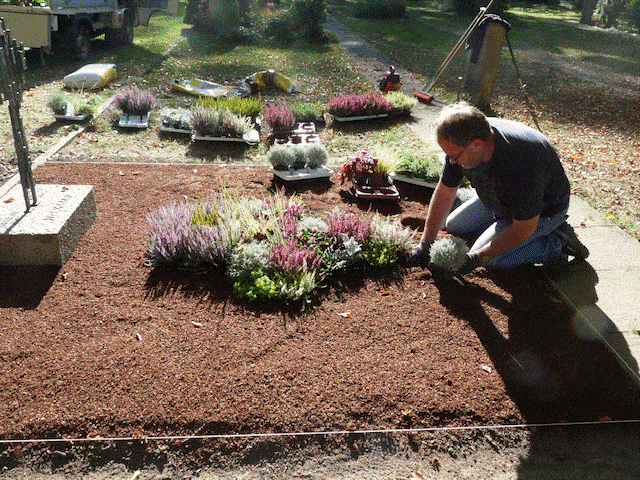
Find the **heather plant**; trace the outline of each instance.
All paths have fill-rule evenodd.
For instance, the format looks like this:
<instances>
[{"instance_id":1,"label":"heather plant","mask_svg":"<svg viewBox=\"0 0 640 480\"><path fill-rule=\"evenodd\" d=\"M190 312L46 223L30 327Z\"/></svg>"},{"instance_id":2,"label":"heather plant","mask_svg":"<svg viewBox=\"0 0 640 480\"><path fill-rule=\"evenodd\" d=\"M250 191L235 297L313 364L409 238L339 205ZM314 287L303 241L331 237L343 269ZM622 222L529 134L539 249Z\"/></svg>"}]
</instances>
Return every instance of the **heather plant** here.
<instances>
[{"instance_id":1,"label":"heather plant","mask_svg":"<svg viewBox=\"0 0 640 480\"><path fill-rule=\"evenodd\" d=\"M116 108L120 109L123 113L131 115L145 115L155 106L156 102L155 96L149 91L140 89L134 86L126 89L116 94L114 101Z\"/></svg>"},{"instance_id":2,"label":"heather plant","mask_svg":"<svg viewBox=\"0 0 640 480\"><path fill-rule=\"evenodd\" d=\"M306 159L306 163L308 168L315 169L324 166L328 161L329 154L325 146L320 143L312 143L307 146L305 151Z\"/></svg>"},{"instance_id":3,"label":"heather plant","mask_svg":"<svg viewBox=\"0 0 640 480\"><path fill-rule=\"evenodd\" d=\"M267 103L264 108L263 121L270 126L271 130L275 132L288 132L294 129L296 125L296 120L290 108L284 103L280 103L276 104L272 103Z\"/></svg>"},{"instance_id":4,"label":"heather plant","mask_svg":"<svg viewBox=\"0 0 640 480\"><path fill-rule=\"evenodd\" d=\"M466 261L468 248L464 240L457 237L447 237L435 241L431 246L430 251L430 262L435 266L447 271L454 272L458 270Z\"/></svg>"},{"instance_id":5,"label":"heather plant","mask_svg":"<svg viewBox=\"0 0 640 480\"><path fill-rule=\"evenodd\" d=\"M393 112L400 114L409 114L412 108L416 106L418 102L417 98L408 95L402 92L396 91L392 91L386 94L386 99L390 102L393 107Z\"/></svg>"},{"instance_id":6,"label":"heather plant","mask_svg":"<svg viewBox=\"0 0 640 480\"><path fill-rule=\"evenodd\" d=\"M407 249L411 247L413 243L413 237L414 233L410 227L403 226L399 218L394 218L384 217L378 214L372 215L371 232L371 239L384 244L394 245L401 249Z\"/></svg>"},{"instance_id":7,"label":"heather plant","mask_svg":"<svg viewBox=\"0 0 640 480\"><path fill-rule=\"evenodd\" d=\"M204 204L195 204L191 217L192 225L197 226L215 226L219 225L220 219L217 208L212 202Z\"/></svg>"},{"instance_id":8,"label":"heather plant","mask_svg":"<svg viewBox=\"0 0 640 480\"><path fill-rule=\"evenodd\" d=\"M312 122L323 122L327 108L326 104L321 102L294 102L289 104L289 106L294 116L297 123Z\"/></svg>"},{"instance_id":9,"label":"heather plant","mask_svg":"<svg viewBox=\"0 0 640 480\"><path fill-rule=\"evenodd\" d=\"M286 170L293 165L295 158L294 153L292 149L285 145L279 144L275 144L269 148L266 155L268 160L275 170Z\"/></svg>"},{"instance_id":10,"label":"heather plant","mask_svg":"<svg viewBox=\"0 0 640 480\"><path fill-rule=\"evenodd\" d=\"M215 269L225 271L229 279L234 282L234 293L240 301L307 304L318 287L326 284L332 274L367 263L380 269L395 264L403 250L410 245L411 230L402 226L398 220L369 214L360 215L335 209L324 217L309 215L297 195L287 196L282 189L261 198L251 198L234 194L223 190L209 200L195 203L181 202L162 207L148 214L150 227L149 246L146 256L147 264L154 267L168 267L204 271Z\"/></svg>"},{"instance_id":11,"label":"heather plant","mask_svg":"<svg viewBox=\"0 0 640 480\"><path fill-rule=\"evenodd\" d=\"M336 239L342 238L341 235L345 235L353 238L361 244L371 236L371 219L337 209L335 209L327 218L328 229L326 234L329 238Z\"/></svg>"},{"instance_id":12,"label":"heather plant","mask_svg":"<svg viewBox=\"0 0 640 480\"><path fill-rule=\"evenodd\" d=\"M318 248L314 247L310 248L305 246L298 245L297 241L289 239L286 243L279 243L273 246L270 253L270 259L274 268L278 271L283 272L293 271L302 269L307 270L314 270L318 269L321 263L321 257L318 253Z\"/></svg>"},{"instance_id":13,"label":"heather plant","mask_svg":"<svg viewBox=\"0 0 640 480\"><path fill-rule=\"evenodd\" d=\"M254 97L241 97L236 95L236 96L220 98L212 98L202 97L196 102L196 106L204 108L227 109L235 115L254 119L259 116L262 110L262 104L261 95Z\"/></svg>"},{"instance_id":14,"label":"heather plant","mask_svg":"<svg viewBox=\"0 0 640 480\"><path fill-rule=\"evenodd\" d=\"M240 138L251 130L253 126L250 119L246 117L241 117L232 113L227 109L216 109L196 107L193 112L192 116L193 120L193 129L198 136L224 137Z\"/></svg>"},{"instance_id":15,"label":"heather plant","mask_svg":"<svg viewBox=\"0 0 640 480\"><path fill-rule=\"evenodd\" d=\"M379 92L368 92L370 93L339 95L334 97L329 101L328 108L328 112L332 115L337 117L370 116L383 114L387 114L393 110L392 104Z\"/></svg>"},{"instance_id":16,"label":"heather plant","mask_svg":"<svg viewBox=\"0 0 640 480\"><path fill-rule=\"evenodd\" d=\"M184 202L158 208L147 215L147 219L150 225L149 244L146 256L148 264L154 267L174 267L191 270L207 270L221 268L224 264L225 251L228 239L224 228L220 226L200 225L193 223L195 210L194 205Z\"/></svg>"}]
</instances>

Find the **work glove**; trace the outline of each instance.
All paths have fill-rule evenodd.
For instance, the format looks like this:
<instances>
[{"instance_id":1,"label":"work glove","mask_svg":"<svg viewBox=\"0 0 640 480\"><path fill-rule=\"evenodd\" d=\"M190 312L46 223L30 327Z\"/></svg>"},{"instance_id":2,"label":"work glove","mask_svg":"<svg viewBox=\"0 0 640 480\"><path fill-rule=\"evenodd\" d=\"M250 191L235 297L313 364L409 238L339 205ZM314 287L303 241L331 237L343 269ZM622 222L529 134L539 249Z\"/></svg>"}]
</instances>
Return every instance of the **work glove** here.
<instances>
[{"instance_id":1,"label":"work glove","mask_svg":"<svg viewBox=\"0 0 640 480\"><path fill-rule=\"evenodd\" d=\"M428 265L429 261L429 251L431 245L427 242L420 242L417 246L413 247L408 256L406 264L409 267L415 267L419 266L424 268Z\"/></svg>"},{"instance_id":2,"label":"work glove","mask_svg":"<svg viewBox=\"0 0 640 480\"><path fill-rule=\"evenodd\" d=\"M482 265L482 261L480 256L476 253L467 253L466 259L462 265L456 270L450 273L452 277L460 277L469 273L470 273Z\"/></svg>"}]
</instances>

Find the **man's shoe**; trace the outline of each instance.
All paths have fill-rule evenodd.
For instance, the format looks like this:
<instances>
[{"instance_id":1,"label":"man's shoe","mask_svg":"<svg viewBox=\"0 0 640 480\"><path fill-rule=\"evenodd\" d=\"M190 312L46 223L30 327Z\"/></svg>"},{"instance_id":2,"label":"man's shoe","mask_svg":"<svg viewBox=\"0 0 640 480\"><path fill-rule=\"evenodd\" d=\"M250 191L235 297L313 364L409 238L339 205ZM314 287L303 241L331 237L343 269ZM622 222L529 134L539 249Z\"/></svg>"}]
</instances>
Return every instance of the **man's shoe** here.
<instances>
[{"instance_id":1,"label":"man's shoe","mask_svg":"<svg viewBox=\"0 0 640 480\"><path fill-rule=\"evenodd\" d=\"M586 246L579 241L573 227L566 222L565 222L554 231L559 235L562 241L562 253L573 257L579 260L584 260L589 256L589 252Z\"/></svg>"}]
</instances>

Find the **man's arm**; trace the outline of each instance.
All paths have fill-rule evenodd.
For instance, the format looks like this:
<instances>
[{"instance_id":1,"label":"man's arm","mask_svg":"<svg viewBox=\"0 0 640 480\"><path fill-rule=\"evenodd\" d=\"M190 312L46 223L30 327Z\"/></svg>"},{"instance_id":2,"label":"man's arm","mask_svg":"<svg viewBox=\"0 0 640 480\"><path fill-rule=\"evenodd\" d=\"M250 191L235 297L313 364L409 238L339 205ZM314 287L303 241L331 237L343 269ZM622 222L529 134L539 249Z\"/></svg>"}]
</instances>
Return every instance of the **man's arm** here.
<instances>
[{"instance_id":1,"label":"man's arm","mask_svg":"<svg viewBox=\"0 0 640 480\"><path fill-rule=\"evenodd\" d=\"M421 239L421 243L432 244L435 240L438 234L445 225L446 219L450 212L456 197L458 187L448 187L439 181L435 189L428 207L424 230Z\"/></svg>"}]
</instances>

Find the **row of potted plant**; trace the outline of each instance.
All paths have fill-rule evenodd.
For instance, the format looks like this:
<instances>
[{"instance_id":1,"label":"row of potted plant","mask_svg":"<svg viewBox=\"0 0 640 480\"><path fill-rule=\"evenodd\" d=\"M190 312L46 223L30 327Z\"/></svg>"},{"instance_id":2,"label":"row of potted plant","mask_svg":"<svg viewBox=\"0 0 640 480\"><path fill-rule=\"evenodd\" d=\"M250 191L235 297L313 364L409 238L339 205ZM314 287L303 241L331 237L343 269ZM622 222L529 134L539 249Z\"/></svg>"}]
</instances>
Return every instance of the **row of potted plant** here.
<instances>
[{"instance_id":1,"label":"row of potted plant","mask_svg":"<svg viewBox=\"0 0 640 480\"><path fill-rule=\"evenodd\" d=\"M395 265L411 245L413 233L409 227L404 227L397 218L392 220L377 214L355 214L336 209L323 215L311 214L296 195L286 196L283 191L277 191L262 198L235 196L225 191L216 193L211 200L198 203L184 201L161 207L147 215L150 228L146 262L149 267L224 272L232 284L235 296L240 300L252 302L268 302L303 305L311 300L321 286L328 285L337 273L359 269L363 272L373 268L387 268Z\"/></svg>"}]
</instances>

